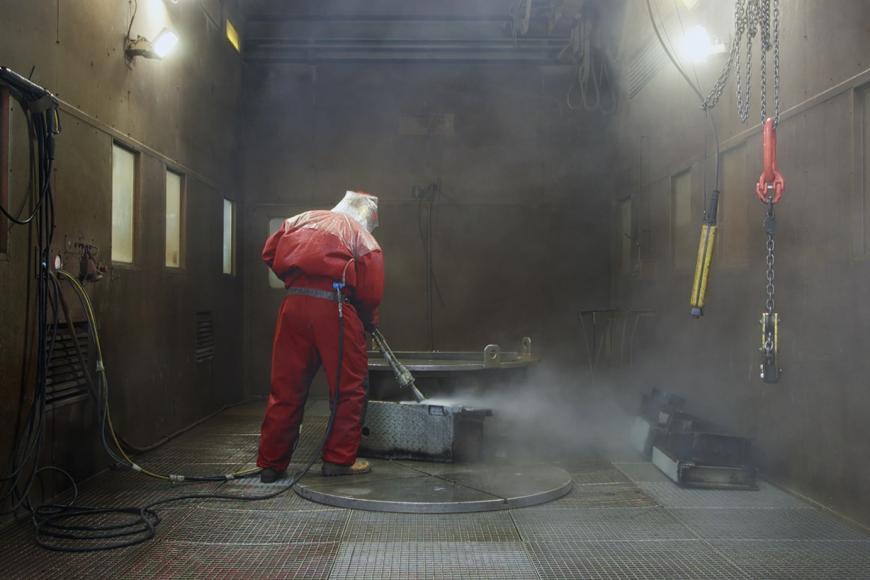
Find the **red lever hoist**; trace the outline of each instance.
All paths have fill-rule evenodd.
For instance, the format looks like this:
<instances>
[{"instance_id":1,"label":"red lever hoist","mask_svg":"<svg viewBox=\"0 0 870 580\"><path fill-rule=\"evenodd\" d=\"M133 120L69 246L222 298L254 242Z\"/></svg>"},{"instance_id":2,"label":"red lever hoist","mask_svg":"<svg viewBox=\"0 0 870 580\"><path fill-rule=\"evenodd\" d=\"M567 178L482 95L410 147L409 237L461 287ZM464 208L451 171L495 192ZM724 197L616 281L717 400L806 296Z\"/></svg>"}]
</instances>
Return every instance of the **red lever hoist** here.
<instances>
[{"instance_id":1,"label":"red lever hoist","mask_svg":"<svg viewBox=\"0 0 870 580\"><path fill-rule=\"evenodd\" d=\"M760 377L766 383L777 383L783 370L778 366L779 330L779 316L775 309L775 243L776 223L774 207L781 199L785 188L784 178L777 168L776 159L776 126L773 118L768 118L764 121L763 132L763 169L756 186L756 197L767 206L763 224L766 237L766 298L760 322L762 331Z\"/></svg>"}]
</instances>

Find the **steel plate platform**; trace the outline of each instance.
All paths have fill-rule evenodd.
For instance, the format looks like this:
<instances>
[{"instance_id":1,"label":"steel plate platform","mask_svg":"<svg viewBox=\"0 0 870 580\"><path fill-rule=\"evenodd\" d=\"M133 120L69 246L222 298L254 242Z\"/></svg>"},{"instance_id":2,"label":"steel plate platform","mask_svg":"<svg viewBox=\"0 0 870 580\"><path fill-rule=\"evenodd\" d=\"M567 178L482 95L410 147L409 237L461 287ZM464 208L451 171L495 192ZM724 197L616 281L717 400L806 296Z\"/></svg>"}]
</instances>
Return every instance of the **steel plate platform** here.
<instances>
[{"instance_id":1,"label":"steel plate platform","mask_svg":"<svg viewBox=\"0 0 870 580\"><path fill-rule=\"evenodd\" d=\"M360 476L323 477L313 470L295 488L297 494L313 502L338 507L380 512L415 513L464 513L494 511L543 504L568 494L572 488L572 476L562 469L551 465L510 465L476 464L452 465L418 462L411 463L372 459L372 473Z\"/></svg>"}]
</instances>

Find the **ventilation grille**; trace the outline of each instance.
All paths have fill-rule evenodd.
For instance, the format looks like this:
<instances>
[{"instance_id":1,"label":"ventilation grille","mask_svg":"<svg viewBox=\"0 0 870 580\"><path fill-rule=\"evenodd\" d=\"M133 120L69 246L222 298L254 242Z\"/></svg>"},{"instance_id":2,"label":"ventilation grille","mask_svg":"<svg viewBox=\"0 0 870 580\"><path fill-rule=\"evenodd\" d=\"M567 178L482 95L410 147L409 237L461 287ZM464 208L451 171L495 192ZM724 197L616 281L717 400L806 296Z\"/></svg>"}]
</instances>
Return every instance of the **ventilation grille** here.
<instances>
[{"instance_id":1,"label":"ventilation grille","mask_svg":"<svg viewBox=\"0 0 870 580\"><path fill-rule=\"evenodd\" d=\"M622 84L626 89L630 98L635 97L655 76L667 63L667 56L659 43L654 39L644 46L627 61L623 77Z\"/></svg>"},{"instance_id":2,"label":"ventilation grille","mask_svg":"<svg viewBox=\"0 0 870 580\"><path fill-rule=\"evenodd\" d=\"M214 326L212 313L209 311L196 313L195 358L196 362L201 363L214 359L215 347Z\"/></svg>"},{"instance_id":3,"label":"ventilation grille","mask_svg":"<svg viewBox=\"0 0 870 580\"><path fill-rule=\"evenodd\" d=\"M90 328L87 322L73 322L75 334L71 332L69 326L62 324L58 326L55 333L54 327L49 327L47 336L49 341L54 334L53 346L50 346L46 377L46 404L53 405L80 397L88 393L88 378L77 351L84 357L88 372L93 376L95 372L95 359L93 351L90 347Z\"/></svg>"}]
</instances>

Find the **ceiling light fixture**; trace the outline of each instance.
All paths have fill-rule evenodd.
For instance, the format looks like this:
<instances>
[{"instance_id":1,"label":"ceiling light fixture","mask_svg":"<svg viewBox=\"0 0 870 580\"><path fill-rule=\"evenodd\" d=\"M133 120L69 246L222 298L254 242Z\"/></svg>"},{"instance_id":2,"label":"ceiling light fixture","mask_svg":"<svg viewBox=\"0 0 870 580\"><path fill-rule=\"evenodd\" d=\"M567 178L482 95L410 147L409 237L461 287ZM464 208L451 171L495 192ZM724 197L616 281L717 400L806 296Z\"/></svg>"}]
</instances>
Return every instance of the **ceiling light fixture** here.
<instances>
[{"instance_id":1,"label":"ceiling light fixture","mask_svg":"<svg viewBox=\"0 0 870 580\"><path fill-rule=\"evenodd\" d=\"M726 49L723 43L715 43L705 28L699 25L687 29L678 43L678 50L681 58L693 63L698 63L702 62L712 55L724 53Z\"/></svg>"},{"instance_id":2,"label":"ceiling light fixture","mask_svg":"<svg viewBox=\"0 0 870 580\"><path fill-rule=\"evenodd\" d=\"M131 60L138 56L154 59L162 59L168 56L176 49L179 42L179 38L177 34L171 30L164 28L157 36L153 42L142 36L137 36L136 40L128 39L125 51L127 58Z\"/></svg>"}]
</instances>

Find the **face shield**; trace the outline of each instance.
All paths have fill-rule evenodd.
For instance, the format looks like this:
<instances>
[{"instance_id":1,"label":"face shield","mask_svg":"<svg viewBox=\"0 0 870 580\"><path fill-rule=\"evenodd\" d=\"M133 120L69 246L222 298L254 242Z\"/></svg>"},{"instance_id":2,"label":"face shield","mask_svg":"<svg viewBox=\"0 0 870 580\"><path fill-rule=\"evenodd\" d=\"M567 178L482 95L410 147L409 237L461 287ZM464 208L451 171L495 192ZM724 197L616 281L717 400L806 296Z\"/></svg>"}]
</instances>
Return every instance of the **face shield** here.
<instances>
[{"instance_id":1,"label":"face shield","mask_svg":"<svg viewBox=\"0 0 870 580\"><path fill-rule=\"evenodd\" d=\"M362 192L347 191L343 199L331 211L344 214L352 218L371 233L378 225L378 197Z\"/></svg>"}]
</instances>

